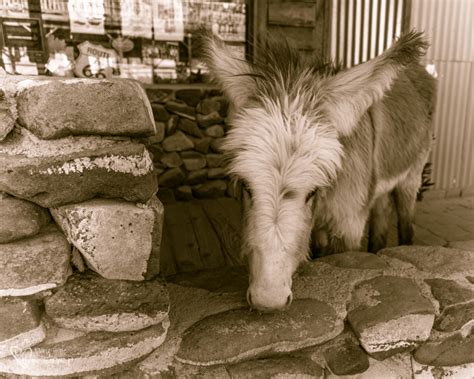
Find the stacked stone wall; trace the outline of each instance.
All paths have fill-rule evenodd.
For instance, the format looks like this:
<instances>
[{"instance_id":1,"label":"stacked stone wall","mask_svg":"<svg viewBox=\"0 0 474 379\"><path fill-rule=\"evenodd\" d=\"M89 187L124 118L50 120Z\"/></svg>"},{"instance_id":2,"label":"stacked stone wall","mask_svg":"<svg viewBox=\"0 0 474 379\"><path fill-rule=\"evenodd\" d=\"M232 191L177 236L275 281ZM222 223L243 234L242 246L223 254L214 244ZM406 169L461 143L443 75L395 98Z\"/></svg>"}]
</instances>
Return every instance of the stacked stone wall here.
<instances>
[{"instance_id":1,"label":"stacked stone wall","mask_svg":"<svg viewBox=\"0 0 474 379\"><path fill-rule=\"evenodd\" d=\"M169 325L167 289L159 278L160 252L164 207L157 197L158 183L152 156L140 139L156 137L157 132L151 107L144 90L138 82L125 80L101 80L57 79L45 77L27 78L0 73L0 373L7 374L50 376L81 375L126 368L128 364L148 354L164 342Z\"/></svg>"},{"instance_id":2,"label":"stacked stone wall","mask_svg":"<svg viewBox=\"0 0 474 379\"><path fill-rule=\"evenodd\" d=\"M215 198L233 195L225 169L221 145L224 136L229 127L228 118L228 102L221 92L215 89L203 88L187 88L175 89L150 87L146 90L150 101L157 130L157 134L142 141L152 153L160 189L158 196L165 203L191 200L197 198Z\"/></svg>"}]
</instances>

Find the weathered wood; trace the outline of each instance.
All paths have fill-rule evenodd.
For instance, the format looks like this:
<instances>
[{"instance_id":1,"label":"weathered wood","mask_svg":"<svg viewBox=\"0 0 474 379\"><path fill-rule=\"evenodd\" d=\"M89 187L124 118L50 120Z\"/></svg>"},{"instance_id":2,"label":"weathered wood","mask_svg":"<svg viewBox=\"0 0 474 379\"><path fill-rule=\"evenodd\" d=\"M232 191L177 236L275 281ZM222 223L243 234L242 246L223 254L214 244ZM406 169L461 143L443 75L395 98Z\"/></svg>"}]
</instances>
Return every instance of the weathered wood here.
<instances>
[{"instance_id":1,"label":"weathered wood","mask_svg":"<svg viewBox=\"0 0 474 379\"><path fill-rule=\"evenodd\" d=\"M235 208L236 200L228 199L220 199L223 201L209 201L203 202L203 208L210 220L214 230L221 243L222 251L228 265L238 265L243 263L239 256L241 243L241 228L240 223L236 224Z\"/></svg>"},{"instance_id":2,"label":"weathered wood","mask_svg":"<svg viewBox=\"0 0 474 379\"><path fill-rule=\"evenodd\" d=\"M300 2L283 2L279 3L268 3L268 24L273 25L303 26L315 26L315 20L316 8L314 3Z\"/></svg>"},{"instance_id":3,"label":"weathered wood","mask_svg":"<svg viewBox=\"0 0 474 379\"><path fill-rule=\"evenodd\" d=\"M268 25L268 32L273 36L277 38L286 38L291 46L293 46L300 50L307 50L314 51L316 42L313 40L314 28L306 27L302 27L282 26Z\"/></svg>"},{"instance_id":4,"label":"weathered wood","mask_svg":"<svg viewBox=\"0 0 474 379\"><path fill-rule=\"evenodd\" d=\"M174 258L174 253L171 242L171 238L169 235L168 229L164 226L163 227L162 238L160 254L160 271L163 276L168 276L173 275L179 272L177 265Z\"/></svg>"},{"instance_id":5,"label":"weathered wood","mask_svg":"<svg viewBox=\"0 0 474 379\"><path fill-rule=\"evenodd\" d=\"M188 205L185 203L178 203L165 206L165 215L164 228L170 238L169 246L177 266L177 270L180 272L192 271L204 268L199 252L199 246L195 237L194 228L188 210Z\"/></svg>"},{"instance_id":6,"label":"weathered wood","mask_svg":"<svg viewBox=\"0 0 474 379\"><path fill-rule=\"evenodd\" d=\"M215 268L225 266L225 260L223 255L220 241L215 233L211 223L203 209L200 202L191 202L187 204L190 218L198 246L198 250L204 267L209 268Z\"/></svg>"}]
</instances>

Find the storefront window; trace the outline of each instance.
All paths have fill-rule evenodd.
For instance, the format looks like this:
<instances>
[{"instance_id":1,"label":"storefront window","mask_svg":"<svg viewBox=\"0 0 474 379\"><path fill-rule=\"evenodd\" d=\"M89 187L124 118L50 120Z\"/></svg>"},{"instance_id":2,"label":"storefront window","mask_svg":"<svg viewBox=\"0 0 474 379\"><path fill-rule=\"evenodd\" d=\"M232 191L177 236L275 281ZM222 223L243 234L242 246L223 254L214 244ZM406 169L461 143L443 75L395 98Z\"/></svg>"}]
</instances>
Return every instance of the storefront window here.
<instances>
[{"instance_id":1,"label":"storefront window","mask_svg":"<svg viewBox=\"0 0 474 379\"><path fill-rule=\"evenodd\" d=\"M241 56L245 56L246 36L246 0L205 1L201 0L0 0L0 27L2 50L0 63L7 72L27 75L46 74L55 76L108 78L115 77L133 78L148 83L190 83L202 81L205 69L195 51L196 30L203 26L209 28Z\"/></svg>"}]
</instances>

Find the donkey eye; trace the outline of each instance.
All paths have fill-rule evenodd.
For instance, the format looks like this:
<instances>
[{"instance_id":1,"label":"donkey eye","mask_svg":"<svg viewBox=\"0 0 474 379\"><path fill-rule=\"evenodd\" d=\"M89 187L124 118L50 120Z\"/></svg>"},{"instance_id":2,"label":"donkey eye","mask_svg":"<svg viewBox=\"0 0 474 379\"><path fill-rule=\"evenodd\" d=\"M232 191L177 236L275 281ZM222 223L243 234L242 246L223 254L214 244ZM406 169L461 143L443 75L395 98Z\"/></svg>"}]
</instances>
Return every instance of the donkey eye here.
<instances>
[{"instance_id":1,"label":"donkey eye","mask_svg":"<svg viewBox=\"0 0 474 379\"><path fill-rule=\"evenodd\" d=\"M305 201L307 202L305 203L308 203L310 199L314 197L317 193L318 192L318 188L315 188L314 190L309 193L306 197Z\"/></svg>"},{"instance_id":2,"label":"donkey eye","mask_svg":"<svg viewBox=\"0 0 474 379\"><path fill-rule=\"evenodd\" d=\"M250 187L246 181L245 180L241 180L241 182L243 189L247 192L250 197L252 196L252 193Z\"/></svg>"}]
</instances>

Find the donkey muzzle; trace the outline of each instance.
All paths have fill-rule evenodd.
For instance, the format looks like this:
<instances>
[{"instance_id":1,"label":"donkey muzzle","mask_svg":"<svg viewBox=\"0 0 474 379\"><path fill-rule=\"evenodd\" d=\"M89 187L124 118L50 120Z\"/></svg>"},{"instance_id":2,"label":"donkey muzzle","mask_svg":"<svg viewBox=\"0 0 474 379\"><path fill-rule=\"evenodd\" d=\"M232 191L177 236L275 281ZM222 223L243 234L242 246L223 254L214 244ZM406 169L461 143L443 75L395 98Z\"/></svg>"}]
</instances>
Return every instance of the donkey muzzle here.
<instances>
[{"instance_id":1,"label":"donkey muzzle","mask_svg":"<svg viewBox=\"0 0 474 379\"><path fill-rule=\"evenodd\" d=\"M291 288L284 288L279 291L267 291L256 288L250 287L247 292L247 300L250 306L255 309L260 311L267 312L283 310L289 307L293 299Z\"/></svg>"}]
</instances>

